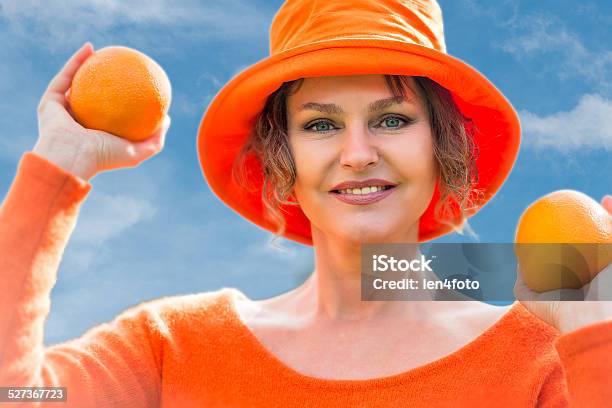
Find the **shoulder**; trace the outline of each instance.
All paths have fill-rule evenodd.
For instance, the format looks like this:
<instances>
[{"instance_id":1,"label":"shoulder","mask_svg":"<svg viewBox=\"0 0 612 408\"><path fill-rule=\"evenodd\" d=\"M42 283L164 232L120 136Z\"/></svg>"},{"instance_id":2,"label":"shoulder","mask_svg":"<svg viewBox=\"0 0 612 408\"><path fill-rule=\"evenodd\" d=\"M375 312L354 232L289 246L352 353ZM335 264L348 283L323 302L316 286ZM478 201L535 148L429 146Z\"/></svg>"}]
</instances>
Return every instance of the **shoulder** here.
<instances>
[{"instance_id":1,"label":"shoulder","mask_svg":"<svg viewBox=\"0 0 612 408\"><path fill-rule=\"evenodd\" d=\"M220 306L231 294L234 288L225 287L212 291L189 294L178 295L161 297L141 304L144 307L166 313L197 313L206 310L210 310Z\"/></svg>"},{"instance_id":2,"label":"shoulder","mask_svg":"<svg viewBox=\"0 0 612 408\"><path fill-rule=\"evenodd\" d=\"M177 335L179 333L201 332L205 330L211 330L230 324L232 316L231 299L237 289L226 287L217 290L191 294L167 296L144 302L125 311L124 316L134 316L139 315L139 319L145 319L152 330L157 332L164 337Z\"/></svg>"},{"instance_id":3,"label":"shoulder","mask_svg":"<svg viewBox=\"0 0 612 408\"><path fill-rule=\"evenodd\" d=\"M505 317L506 323L500 331L497 341L499 344L509 356L520 356L516 361L530 365L532 370L540 375L545 372L549 372L560 363L559 357L554 345L560 334L556 328L546 323L534 315L518 301L515 301L511 309Z\"/></svg>"},{"instance_id":4,"label":"shoulder","mask_svg":"<svg viewBox=\"0 0 612 408\"><path fill-rule=\"evenodd\" d=\"M510 314L508 315L510 328L516 330L517 334L526 342L532 345L541 344L551 344L560 334L556 328L543 321L533 314L524 306L519 301L515 301Z\"/></svg>"}]
</instances>

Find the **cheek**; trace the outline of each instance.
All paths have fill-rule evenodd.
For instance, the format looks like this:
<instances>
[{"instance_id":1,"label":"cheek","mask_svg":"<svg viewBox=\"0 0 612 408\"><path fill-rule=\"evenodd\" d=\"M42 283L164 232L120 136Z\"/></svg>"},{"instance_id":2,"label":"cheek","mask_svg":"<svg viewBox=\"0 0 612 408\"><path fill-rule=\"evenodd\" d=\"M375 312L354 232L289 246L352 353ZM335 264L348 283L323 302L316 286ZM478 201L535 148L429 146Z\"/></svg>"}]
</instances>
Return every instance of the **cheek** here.
<instances>
[{"instance_id":1,"label":"cheek","mask_svg":"<svg viewBox=\"0 0 612 408\"><path fill-rule=\"evenodd\" d=\"M310 201L308 193L316 182L315 180L317 171L315 167L317 163L314 159L312 152L302 146L298 143L292 142L294 143L290 143L296 172L296 178L294 186L294 194L303 211L304 211Z\"/></svg>"},{"instance_id":2,"label":"cheek","mask_svg":"<svg viewBox=\"0 0 612 408\"><path fill-rule=\"evenodd\" d=\"M318 146L313 142L308 143L308 145L298 142L291 142L292 152L297 174L296 185L296 193L302 187L315 188L324 187L323 178L325 174L325 165L326 161L325 156L326 149L322 146Z\"/></svg>"},{"instance_id":3,"label":"cheek","mask_svg":"<svg viewBox=\"0 0 612 408\"><path fill-rule=\"evenodd\" d=\"M434 149L432 136L428 130L424 129L413 133L396 144L389 150L393 158L393 166L404 176L418 184L429 184L437 179L437 166L434 154Z\"/></svg>"}]
</instances>

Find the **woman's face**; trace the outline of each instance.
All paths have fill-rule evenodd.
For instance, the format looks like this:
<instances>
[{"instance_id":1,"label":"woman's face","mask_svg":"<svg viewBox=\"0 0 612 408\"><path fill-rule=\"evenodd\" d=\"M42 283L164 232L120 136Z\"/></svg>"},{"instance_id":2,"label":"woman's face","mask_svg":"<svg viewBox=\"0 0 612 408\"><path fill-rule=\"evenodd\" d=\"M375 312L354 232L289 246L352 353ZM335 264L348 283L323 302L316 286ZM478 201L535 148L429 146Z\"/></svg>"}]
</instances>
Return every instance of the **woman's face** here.
<instances>
[{"instance_id":1,"label":"woman's face","mask_svg":"<svg viewBox=\"0 0 612 408\"><path fill-rule=\"evenodd\" d=\"M296 92L287 99L287 106L289 142L293 153L297 171L294 193L302 209L311 222L314 235L320 231L327 235L343 239L362 242L417 242L419 219L431 201L437 177L437 168L434 158L432 136L427 109L417 92L413 79L405 100L395 100L382 75L362 75L306 78ZM364 181L369 179L383 180L366 182L370 186L395 185L389 189L373 192L366 190L337 192L337 187L341 182Z\"/></svg>"}]
</instances>

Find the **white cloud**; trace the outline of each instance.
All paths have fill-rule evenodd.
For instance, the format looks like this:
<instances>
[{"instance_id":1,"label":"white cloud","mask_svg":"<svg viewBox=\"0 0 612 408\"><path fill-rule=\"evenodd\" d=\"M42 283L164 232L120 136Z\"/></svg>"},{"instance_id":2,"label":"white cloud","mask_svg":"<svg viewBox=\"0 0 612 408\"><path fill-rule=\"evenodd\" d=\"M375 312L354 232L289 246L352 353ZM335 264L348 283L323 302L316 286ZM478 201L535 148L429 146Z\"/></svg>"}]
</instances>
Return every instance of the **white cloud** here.
<instances>
[{"instance_id":1,"label":"white cloud","mask_svg":"<svg viewBox=\"0 0 612 408\"><path fill-rule=\"evenodd\" d=\"M25 60L15 58L22 53L14 43L5 43L0 33L0 82L0 126L3 130L0 140L0 160L15 163L24 152L32 148L37 140L36 107L40 96L32 93L31 88L37 86L39 81L31 63Z\"/></svg>"},{"instance_id":2,"label":"white cloud","mask_svg":"<svg viewBox=\"0 0 612 408\"><path fill-rule=\"evenodd\" d=\"M606 49L596 51L588 48L582 41L577 34L566 28L562 21L552 16L534 15L526 17L513 25L516 33L512 35L501 45L501 49L519 59L524 59L536 57L546 57L550 60L543 69L553 69L561 80L573 79L585 80L596 85L600 89L612 89L612 50Z\"/></svg>"},{"instance_id":3,"label":"white cloud","mask_svg":"<svg viewBox=\"0 0 612 408\"><path fill-rule=\"evenodd\" d=\"M0 0L0 18L6 21L9 32L42 44L47 48L55 49L69 46L73 48L77 47L86 40L105 43L112 42L111 30L128 31L130 40L141 45L160 46L159 37L209 38L232 37L243 37L260 33L267 28L269 17L251 3L242 0L206 1L184 0L180 1L162 0L136 0L127 2L120 0L60 0L43 2L36 0ZM142 32L145 27L150 28L149 32Z\"/></svg>"},{"instance_id":4,"label":"white cloud","mask_svg":"<svg viewBox=\"0 0 612 408\"><path fill-rule=\"evenodd\" d=\"M303 252L308 250L305 246L301 246L292 242L284 238L279 238L273 243L272 241L273 235L266 235L266 240L259 239L255 240L245 248L244 253L248 256L263 256L281 259L295 259L296 257L300 257Z\"/></svg>"},{"instance_id":5,"label":"white cloud","mask_svg":"<svg viewBox=\"0 0 612 408\"><path fill-rule=\"evenodd\" d=\"M468 0L461 0L462 8L470 15L484 17L488 19L494 19L497 24L504 26L514 24L521 15L519 8L519 0L499 0L495 2L488 1Z\"/></svg>"},{"instance_id":6,"label":"white cloud","mask_svg":"<svg viewBox=\"0 0 612 408\"><path fill-rule=\"evenodd\" d=\"M199 86L211 86L216 89L217 88L221 87L222 83L222 81L215 75L210 73L204 72L196 79L195 84Z\"/></svg>"},{"instance_id":7,"label":"white cloud","mask_svg":"<svg viewBox=\"0 0 612 408\"><path fill-rule=\"evenodd\" d=\"M173 90L173 104L179 111L191 116L198 115L202 115L216 93L224 86L222 82L216 75L206 72L198 76L189 92L185 92L180 90L176 91Z\"/></svg>"},{"instance_id":8,"label":"white cloud","mask_svg":"<svg viewBox=\"0 0 612 408\"><path fill-rule=\"evenodd\" d=\"M164 53L166 64L187 60L191 66L201 66L203 71L211 70L205 58L199 56L200 49L223 43L242 47L258 43L267 36L271 13L247 0L226 0L222 2L187 0L138 0L127 2L120 0L60 0L41 2L37 0L0 0L0 94L12 97L0 99L0 109L4 114L0 119L0 126L12 129L21 136L25 136L26 140L11 140L6 137L0 144L0 159L14 159L36 141L36 130L31 124L35 122L37 102L55 70L41 74L46 65L37 63L36 58L52 61L57 71L68 57L86 41L91 41L95 49L114 44L126 45L140 50L157 59ZM221 85L224 79L207 72L197 78L191 89L197 97L182 91L180 86L173 88L177 110L192 116L201 114ZM199 50L194 52L185 52L185 48Z\"/></svg>"},{"instance_id":9,"label":"white cloud","mask_svg":"<svg viewBox=\"0 0 612 408\"><path fill-rule=\"evenodd\" d=\"M527 146L539 148L551 148L566 152L576 148L585 149L599 149L612 150L612 101L595 94L589 94L583 96L572 110L564 112L559 112L546 116L542 116L526 111L520 113L524 136L524 141Z\"/></svg>"},{"instance_id":10,"label":"white cloud","mask_svg":"<svg viewBox=\"0 0 612 408\"><path fill-rule=\"evenodd\" d=\"M130 234L130 228L139 223L150 221L158 212L155 206L147 200L124 195L108 194L101 192L92 190L81 208L76 227L70 238L70 245L75 247L75 250L67 251L62 260L61 270L67 271L69 275L77 276L87 272L96 260L100 260L100 252L113 245L108 242L122 234Z\"/></svg>"},{"instance_id":11,"label":"white cloud","mask_svg":"<svg viewBox=\"0 0 612 408\"><path fill-rule=\"evenodd\" d=\"M71 239L77 244L85 244L99 246L108 240L119 235L132 226L140 222L152 219L157 211L151 202L123 195L110 195L97 191L88 197L86 202L79 217L78 224Z\"/></svg>"}]
</instances>

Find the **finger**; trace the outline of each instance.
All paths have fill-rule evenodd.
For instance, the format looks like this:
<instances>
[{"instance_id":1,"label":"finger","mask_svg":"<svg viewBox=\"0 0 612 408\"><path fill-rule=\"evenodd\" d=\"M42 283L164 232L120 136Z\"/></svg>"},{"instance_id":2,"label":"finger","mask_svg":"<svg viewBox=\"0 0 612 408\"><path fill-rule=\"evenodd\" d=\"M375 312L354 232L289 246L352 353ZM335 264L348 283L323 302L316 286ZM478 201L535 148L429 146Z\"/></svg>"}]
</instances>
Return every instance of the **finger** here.
<instances>
[{"instance_id":1,"label":"finger","mask_svg":"<svg viewBox=\"0 0 612 408\"><path fill-rule=\"evenodd\" d=\"M165 135L170 125L170 119L167 115L162 122L162 124L153 134L143 141L138 142L134 142L106 133L104 137L108 142L107 147L114 152L112 162L104 164L108 169L123 165L137 166L145 160L158 153L163 148Z\"/></svg>"},{"instance_id":2,"label":"finger","mask_svg":"<svg viewBox=\"0 0 612 408\"><path fill-rule=\"evenodd\" d=\"M612 216L612 196L610 195L606 195L602 200L602 205Z\"/></svg>"},{"instance_id":3,"label":"finger","mask_svg":"<svg viewBox=\"0 0 612 408\"><path fill-rule=\"evenodd\" d=\"M134 142L104 131L90 129L87 131L96 136L99 143L100 157L102 157L100 167L104 170L109 170L126 167L133 167L137 166L145 160L159 152L162 148L165 134L169 127L170 121L169 117L162 122L162 126L147 139L140 142Z\"/></svg>"},{"instance_id":4,"label":"finger","mask_svg":"<svg viewBox=\"0 0 612 408\"><path fill-rule=\"evenodd\" d=\"M51 81L43 96L42 100L54 100L64 105L65 107L65 94L70 87L73 78L79 68L83 63L93 52L93 48L91 43L87 42L77 51L70 58L58 73Z\"/></svg>"},{"instance_id":5,"label":"finger","mask_svg":"<svg viewBox=\"0 0 612 408\"><path fill-rule=\"evenodd\" d=\"M138 154L147 155L153 154L159 152L163 147L165 143L165 137L171 123L171 118L166 115L161 125L153 134L143 141L134 143L134 147Z\"/></svg>"}]
</instances>

